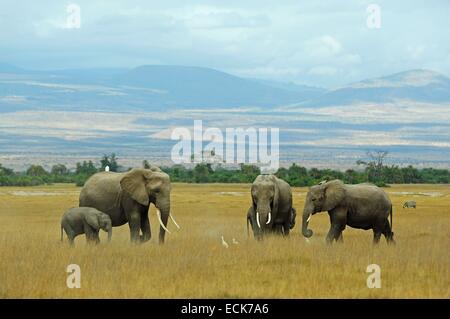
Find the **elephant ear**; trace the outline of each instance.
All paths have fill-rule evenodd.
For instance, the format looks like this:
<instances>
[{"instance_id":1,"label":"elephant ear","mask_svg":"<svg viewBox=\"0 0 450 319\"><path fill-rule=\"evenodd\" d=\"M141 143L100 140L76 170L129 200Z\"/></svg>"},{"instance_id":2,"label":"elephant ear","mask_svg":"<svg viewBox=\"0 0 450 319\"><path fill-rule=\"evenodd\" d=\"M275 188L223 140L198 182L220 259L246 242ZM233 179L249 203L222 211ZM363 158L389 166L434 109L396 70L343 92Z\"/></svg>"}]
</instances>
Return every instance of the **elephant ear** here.
<instances>
[{"instance_id":1,"label":"elephant ear","mask_svg":"<svg viewBox=\"0 0 450 319\"><path fill-rule=\"evenodd\" d=\"M97 230L101 229L100 228L99 219L97 215L95 214L87 214L85 218L85 220L89 226L90 225L93 228Z\"/></svg>"},{"instance_id":2,"label":"elephant ear","mask_svg":"<svg viewBox=\"0 0 450 319\"><path fill-rule=\"evenodd\" d=\"M272 175L274 183L274 189L275 189L273 201L273 207L272 211L278 213L279 199L279 193L278 178L273 175Z\"/></svg>"},{"instance_id":3,"label":"elephant ear","mask_svg":"<svg viewBox=\"0 0 450 319\"><path fill-rule=\"evenodd\" d=\"M147 206L149 205L149 196L146 189L146 176L145 178L146 171L142 169L134 169L129 172L122 178L120 182L121 188L125 191L135 200L142 205Z\"/></svg>"},{"instance_id":4,"label":"elephant ear","mask_svg":"<svg viewBox=\"0 0 450 319\"><path fill-rule=\"evenodd\" d=\"M252 204L253 209L256 211L256 203L255 203L253 195L255 187L253 183L251 187L251 193L250 191L251 196Z\"/></svg>"},{"instance_id":5,"label":"elephant ear","mask_svg":"<svg viewBox=\"0 0 450 319\"><path fill-rule=\"evenodd\" d=\"M343 182L339 180L334 180L323 184L324 190L325 201L324 202L323 209L324 211L328 211L339 205L341 203L345 196L345 188Z\"/></svg>"}]
</instances>

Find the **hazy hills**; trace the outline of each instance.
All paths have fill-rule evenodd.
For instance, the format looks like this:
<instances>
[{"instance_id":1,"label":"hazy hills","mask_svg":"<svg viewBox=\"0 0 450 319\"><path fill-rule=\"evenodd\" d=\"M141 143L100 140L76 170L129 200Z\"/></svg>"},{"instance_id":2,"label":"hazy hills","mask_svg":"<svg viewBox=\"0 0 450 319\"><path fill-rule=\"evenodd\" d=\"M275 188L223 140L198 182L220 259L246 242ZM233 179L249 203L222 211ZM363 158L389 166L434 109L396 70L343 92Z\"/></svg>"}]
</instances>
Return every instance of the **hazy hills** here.
<instances>
[{"instance_id":1,"label":"hazy hills","mask_svg":"<svg viewBox=\"0 0 450 319\"><path fill-rule=\"evenodd\" d=\"M298 86L294 89L254 80L242 78L208 68L179 66L142 66L131 70L111 69L66 70L54 71L27 71L7 65L0 65L0 96L17 96L27 100L29 106L45 105L50 108L80 108L104 109L106 107L113 110L127 108L131 110L140 110L147 111L162 108L217 108L240 107L259 107L268 108L300 102L319 95L324 90L303 86ZM10 104L8 99L3 99L1 103Z\"/></svg>"},{"instance_id":2,"label":"hazy hills","mask_svg":"<svg viewBox=\"0 0 450 319\"><path fill-rule=\"evenodd\" d=\"M0 163L21 169L35 163L49 164L62 162L71 165L80 160L97 158L104 153L116 152L127 165L139 165L143 158L170 165L170 151L175 142L170 139L172 128L182 126L192 130L193 121L201 119L205 127L276 127L280 128L280 159L282 163L296 162L309 167L353 167L357 159L363 159L367 150L379 149L388 150L393 163L404 165L429 166L450 168L450 79L443 75L429 70L412 70L350 84L334 89L326 89L292 83L283 83L265 80L243 78L207 68L176 66L144 66L133 69L44 70L32 71L5 64L0 65Z\"/></svg>"},{"instance_id":3,"label":"hazy hills","mask_svg":"<svg viewBox=\"0 0 450 319\"><path fill-rule=\"evenodd\" d=\"M379 103L384 103L402 101L412 101L430 103L446 103L450 102L450 79L439 73L427 70L411 70L383 77L365 80L347 85L327 92L302 104L302 106L319 107L335 105L345 105L364 102Z\"/></svg>"},{"instance_id":4,"label":"hazy hills","mask_svg":"<svg viewBox=\"0 0 450 319\"><path fill-rule=\"evenodd\" d=\"M412 101L430 103L450 103L450 79L442 74L426 70L411 70L379 78L365 80L330 90L309 86L263 80L242 78L209 68L197 67L161 65L143 66L129 70L123 69L92 69L78 70L32 71L6 64L0 64L0 110L23 109L36 107L53 109L102 110L133 110L150 111L159 109L212 108L256 107L270 110L281 106L306 107L343 106L360 102L383 103L401 101Z\"/></svg>"}]
</instances>

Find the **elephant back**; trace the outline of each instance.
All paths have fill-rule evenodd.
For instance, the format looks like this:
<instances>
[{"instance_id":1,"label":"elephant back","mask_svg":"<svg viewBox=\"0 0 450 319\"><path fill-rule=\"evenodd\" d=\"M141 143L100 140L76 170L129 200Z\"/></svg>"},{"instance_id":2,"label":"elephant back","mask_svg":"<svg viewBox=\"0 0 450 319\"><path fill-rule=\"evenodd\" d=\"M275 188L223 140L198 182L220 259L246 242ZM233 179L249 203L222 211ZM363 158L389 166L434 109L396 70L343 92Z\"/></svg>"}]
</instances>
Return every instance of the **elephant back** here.
<instances>
[{"instance_id":1,"label":"elephant back","mask_svg":"<svg viewBox=\"0 0 450 319\"><path fill-rule=\"evenodd\" d=\"M108 214L111 218L114 226L118 224L123 224L124 221L121 210L121 192L120 181L124 174L120 173L106 172L102 172L94 175L86 182L80 193L79 203L80 207L91 207Z\"/></svg>"}]
</instances>

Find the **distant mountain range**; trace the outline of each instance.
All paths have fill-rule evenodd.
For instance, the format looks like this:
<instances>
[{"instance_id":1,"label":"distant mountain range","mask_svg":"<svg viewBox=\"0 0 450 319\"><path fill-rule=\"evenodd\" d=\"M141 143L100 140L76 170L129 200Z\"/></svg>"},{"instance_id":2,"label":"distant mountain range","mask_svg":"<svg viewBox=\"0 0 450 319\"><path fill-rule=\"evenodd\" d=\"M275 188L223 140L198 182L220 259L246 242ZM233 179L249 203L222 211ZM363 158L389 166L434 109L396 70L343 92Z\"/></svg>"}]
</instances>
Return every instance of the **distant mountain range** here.
<instances>
[{"instance_id":1,"label":"distant mountain range","mask_svg":"<svg viewBox=\"0 0 450 319\"><path fill-rule=\"evenodd\" d=\"M257 107L268 108L300 102L319 95L325 90L304 86L290 86L242 78L208 68L196 67L155 65L156 66L142 66L131 70L113 69L62 70L54 71L28 71L10 65L0 64L0 106L6 105L10 108L19 101L27 101L28 106L45 106L49 108L64 109L82 108L107 109L115 110L124 108L147 111L163 108L212 108Z\"/></svg>"},{"instance_id":2,"label":"distant mountain range","mask_svg":"<svg viewBox=\"0 0 450 319\"><path fill-rule=\"evenodd\" d=\"M40 163L47 166L56 163L64 163L74 166L77 161L99 158L103 154L115 152L127 166L140 165L143 158L171 166L170 151L175 141L170 139L173 127L192 127L194 120L202 119L205 127L218 127L222 129L230 127L280 128L280 161L286 163L296 162L309 167L354 167L356 159L365 159L367 150L380 149L389 151L392 162L402 165L430 166L450 168L450 79L442 74L427 70L411 70L383 77L365 80L333 89L239 77L208 68L179 66L144 66L130 69L29 70L6 64L0 64L0 161L4 166L25 169L32 164Z\"/></svg>"},{"instance_id":3,"label":"distant mountain range","mask_svg":"<svg viewBox=\"0 0 450 319\"><path fill-rule=\"evenodd\" d=\"M284 106L301 107L320 107L334 105L344 105L360 102L384 103L400 100L405 100L434 103L450 103L450 79L442 74L426 70L411 70L380 78L365 80L332 90L310 86L264 80L242 78L209 68L197 67L162 65L142 66L130 70L122 69L91 69L44 71L26 70L9 64L0 64L0 111L28 108L44 108L62 110L133 110L150 111L162 108L171 109L196 108L221 108L252 107L272 109Z\"/></svg>"},{"instance_id":4,"label":"distant mountain range","mask_svg":"<svg viewBox=\"0 0 450 319\"><path fill-rule=\"evenodd\" d=\"M303 103L299 104L303 106L320 107L335 105L345 105L362 102L377 103L384 103L404 101L412 101L428 103L450 103L450 79L442 74L433 71L416 69L398 73L383 77L365 80L332 90L328 91L323 94Z\"/></svg>"}]
</instances>

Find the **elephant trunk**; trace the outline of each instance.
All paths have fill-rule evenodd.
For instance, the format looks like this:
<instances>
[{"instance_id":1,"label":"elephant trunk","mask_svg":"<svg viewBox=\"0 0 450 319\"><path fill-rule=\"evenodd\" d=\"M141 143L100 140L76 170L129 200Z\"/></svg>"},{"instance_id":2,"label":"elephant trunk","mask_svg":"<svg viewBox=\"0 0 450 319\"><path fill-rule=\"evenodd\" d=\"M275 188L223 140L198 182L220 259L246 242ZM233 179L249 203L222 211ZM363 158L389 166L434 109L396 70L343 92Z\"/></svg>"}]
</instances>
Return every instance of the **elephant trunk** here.
<instances>
[{"instance_id":1,"label":"elephant trunk","mask_svg":"<svg viewBox=\"0 0 450 319\"><path fill-rule=\"evenodd\" d=\"M155 205L156 207L156 211L159 223L161 227L160 230L159 237L159 241L161 244L164 243L165 234L166 232L170 234L171 233L167 227L168 221L170 214L170 201L166 200L168 201L156 201ZM173 216L172 219L173 221Z\"/></svg>"},{"instance_id":2,"label":"elephant trunk","mask_svg":"<svg viewBox=\"0 0 450 319\"><path fill-rule=\"evenodd\" d=\"M312 236L313 235L313 231L310 229L308 229L309 222L314 210L313 211L313 207L311 204L305 203L305 207L303 212L302 225L302 233L304 237L308 238Z\"/></svg>"},{"instance_id":3,"label":"elephant trunk","mask_svg":"<svg viewBox=\"0 0 450 319\"><path fill-rule=\"evenodd\" d=\"M159 208L156 208L156 212L157 214L158 220L162 229L161 231L165 231L170 234L171 233L166 226L167 226L168 214L162 214ZM161 216L165 216L164 217L165 222L163 222L163 217Z\"/></svg>"},{"instance_id":4,"label":"elephant trunk","mask_svg":"<svg viewBox=\"0 0 450 319\"><path fill-rule=\"evenodd\" d=\"M271 208L270 204L263 205L261 204L256 206L256 222L259 229L263 229L265 225L269 225L271 222L273 217L272 215Z\"/></svg>"}]
</instances>

